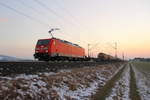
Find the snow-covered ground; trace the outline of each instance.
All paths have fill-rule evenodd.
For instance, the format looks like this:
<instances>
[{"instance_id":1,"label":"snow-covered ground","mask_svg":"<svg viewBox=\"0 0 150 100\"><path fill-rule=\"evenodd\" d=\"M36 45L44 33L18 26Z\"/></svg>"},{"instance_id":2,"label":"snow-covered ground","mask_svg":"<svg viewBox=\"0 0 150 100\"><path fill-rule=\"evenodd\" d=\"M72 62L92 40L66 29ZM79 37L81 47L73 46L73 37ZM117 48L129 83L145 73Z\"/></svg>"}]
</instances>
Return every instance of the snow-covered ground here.
<instances>
[{"instance_id":1,"label":"snow-covered ground","mask_svg":"<svg viewBox=\"0 0 150 100\"><path fill-rule=\"evenodd\" d=\"M137 85L137 86L139 90L140 95L142 99L143 100L150 100L150 77L148 77L146 76L150 74L148 72L147 75L143 75L145 74L141 72L135 67L133 67L135 74Z\"/></svg>"},{"instance_id":2,"label":"snow-covered ground","mask_svg":"<svg viewBox=\"0 0 150 100\"><path fill-rule=\"evenodd\" d=\"M120 65L115 66L117 65L109 64L111 65L100 65L96 67L90 67L78 68L71 70L63 70L57 73L40 73L36 75L21 75L13 77L0 77L0 100L88 100L92 95L96 93L96 91L98 88L103 86L119 69Z\"/></svg>"},{"instance_id":3,"label":"snow-covered ground","mask_svg":"<svg viewBox=\"0 0 150 100\"><path fill-rule=\"evenodd\" d=\"M115 85L112 89L112 91L108 97L107 96L106 100L130 100L129 96L130 86L130 70L129 66L127 66L122 74L120 78L115 84Z\"/></svg>"}]
</instances>

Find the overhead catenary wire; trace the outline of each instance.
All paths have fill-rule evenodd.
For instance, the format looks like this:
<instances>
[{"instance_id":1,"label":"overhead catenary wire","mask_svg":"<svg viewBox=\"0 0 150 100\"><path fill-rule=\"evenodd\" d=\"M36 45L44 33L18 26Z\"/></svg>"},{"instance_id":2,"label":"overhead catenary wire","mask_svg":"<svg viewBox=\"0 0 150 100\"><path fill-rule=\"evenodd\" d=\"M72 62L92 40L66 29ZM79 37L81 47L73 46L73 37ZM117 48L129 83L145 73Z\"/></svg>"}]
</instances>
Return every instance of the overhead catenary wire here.
<instances>
[{"instance_id":1,"label":"overhead catenary wire","mask_svg":"<svg viewBox=\"0 0 150 100\"><path fill-rule=\"evenodd\" d=\"M82 29L82 32L84 28L85 29L87 30L84 30L85 33L86 31L86 33L90 31L87 31L88 28L80 22L79 21L76 16L73 15L70 11L71 10L69 10L60 4L58 1L61 1L63 3L64 0L55 0L55 2L56 2L58 7L64 10L67 14L68 15L72 18L72 21L74 21L78 27L79 29L80 27L80 31ZM82 28L81 28L81 27L82 27Z\"/></svg>"},{"instance_id":2,"label":"overhead catenary wire","mask_svg":"<svg viewBox=\"0 0 150 100\"><path fill-rule=\"evenodd\" d=\"M25 2L23 0L16 0L27 8L31 9L32 11L36 12L36 13L41 15L40 12L33 7L30 6L25 4ZM63 35L65 35L65 36L69 37L68 35L71 35L65 32L64 34L61 30L59 30ZM59 28L63 26L59 24L60 27ZM43 17L45 17L45 15ZM72 38L70 40L72 40ZM38 11L38 12L37 12ZM64 30L63 30L64 31ZM71 36L70 36L71 37Z\"/></svg>"},{"instance_id":3,"label":"overhead catenary wire","mask_svg":"<svg viewBox=\"0 0 150 100\"><path fill-rule=\"evenodd\" d=\"M70 21L65 17L60 15L48 6L43 2L39 0L32 0L35 2L45 9L51 14L53 14L60 19L65 23L67 22L68 23L72 24L74 27L75 25L74 29L76 26L77 29L83 32L83 30L74 23L73 23ZM84 32L87 32L85 29ZM81 41L80 38L79 40ZM86 42L85 40L84 42ZM83 39L82 40L83 42Z\"/></svg>"},{"instance_id":4,"label":"overhead catenary wire","mask_svg":"<svg viewBox=\"0 0 150 100\"><path fill-rule=\"evenodd\" d=\"M50 18L51 17L46 17L46 14L43 16L44 13L42 11L42 15L40 11L29 5L26 5L24 1L22 0L17 0L18 2L25 6L25 7L30 9L39 15L40 15L47 18L48 21ZM63 27L62 23L57 21L57 23L60 24L56 27L62 28ZM41 5L40 5L40 6L44 7ZM39 3L38 2L38 4L39 4Z\"/></svg>"},{"instance_id":5,"label":"overhead catenary wire","mask_svg":"<svg viewBox=\"0 0 150 100\"><path fill-rule=\"evenodd\" d=\"M36 3L43 7L48 11L49 11L54 14L58 17L62 17L61 18L63 17L59 15L49 7L45 4L42 2L38 0L34 0ZM36 13L40 15L41 15L41 12L38 10L37 10L33 7L29 5L25 5L27 4L22 0L16 0L27 8L31 9L31 10L35 12L33 13ZM73 20L73 16L70 12L69 14L69 11L68 11L63 7L59 4L58 5L60 6L57 6L65 10L63 11L67 11L65 12L70 15L70 18L71 16ZM62 23L59 22L59 27L60 26L62 27L62 25L60 25ZM74 18L74 22L78 22L75 20ZM43 13L43 12L42 11L42 13ZM46 16L46 15L45 14L45 16ZM67 19L66 18L66 20L67 20Z\"/></svg>"},{"instance_id":6,"label":"overhead catenary wire","mask_svg":"<svg viewBox=\"0 0 150 100\"><path fill-rule=\"evenodd\" d=\"M92 52L93 52L93 51L99 44L99 42L95 44L88 44L88 57L90 57Z\"/></svg>"},{"instance_id":7,"label":"overhead catenary wire","mask_svg":"<svg viewBox=\"0 0 150 100\"><path fill-rule=\"evenodd\" d=\"M96 48L99 44L99 42L93 45L92 46L90 49L91 50Z\"/></svg>"},{"instance_id":8,"label":"overhead catenary wire","mask_svg":"<svg viewBox=\"0 0 150 100\"><path fill-rule=\"evenodd\" d=\"M33 17L22 12L4 3L0 2L0 5L15 12L18 14L23 16L29 19L34 21L47 27L50 27L49 24L46 23L40 20Z\"/></svg>"},{"instance_id":9,"label":"overhead catenary wire","mask_svg":"<svg viewBox=\"0 0 150 100\"><path fill-rule=\"evenodd\" d=\"M61 10L62 8L64 12L71 17L72 21L73 21L77 24L80 25L82 23L79 23L76 17L67 9L63 6L56 0L55 1L57 4L57 8L58 6Z\"/></svg>"},{"instance_id":10,"label":"overhead catenary wire","mask_svg":"<svg viewBox=\"0 0 150 100\"><path fill-rule=\"evenodd\" d=\"M32 17L32 16L25 13L11 6L10 6L7 4L0 2L0 5L6 8L11 10L16 13L25 17L29 19L42 25L47 27L51 28L48 23L43 22L45 21L40 20L35 17Z\"/></svg>"},{"instance_id":11,"label":"overhead catenary wire","mask_svg":"<svg viewBox=\"0 0 150 100\"><path fill-rule=\"evenodd\" d=\"M117 51L118 47L117 42L112 43L115 45L113 45L109 43L106 44L108 45L113 49L115 50L115 56L117 59Z\"/></svg>"},{"instance_id":12,"label":"overhead catenary wire","mask_svg":"<svg viewBox=\"0 0 150 100\"><path fill-rule=\"evenodd\" d=\"M50 20L50 18L46 16L46 14L45 13L41 11L36 9L35 7L28 5L22 0L17 0L17 2L18 2L27 8L31 10L35 13L41 16L47 18L45 19ZM59 23L59 26L63 27L60 25L62 23ZM43 16L43 14L44 14L44 15Z\"/></svg>"},{"instance_id":13,"label":"overhead catenary wire","mask_svg":"<svg viewBox=\"0 0 150 100\"><path fill-rule=\"evenodd\" d=\"M80 22L79 21L76 16L73 15L70 10L68 10L65 6L61 5L64 3L64 0L55 0L56 6L60 8L61 10L62 8L64 12L69 16L70 16L70 17L75 24L73 25L77 26L75 27L79 29L77 30L81 30L79 31L85 33L89 33L91 32L87 30L90 28L88 28ZM83 40L85 39L83 39L81 40L86 43L88 42ZM61 1L61 3L59 2L57 1ZM79 40L81 41L80 38Z\"/></svg>"},{"instance_id":14,"label":"overhead catenary wire","mask_svg":"<svg viewBox=\"0 0 150 100\"><path fill-rule=\"evenodd\" d=\"M49 12L53 14L58 17L62 18L63 17L59 15L49 7L44 3L38 0L32 0L34 1L38 4Z\"/></svg>"},{"instance_id":15,"label":"overhead catenary wire","mask_svg":"<svg viewBox=\"0 0 150 100\"><path fill-rule=\"evenodd\" d=\"M25 0L17 0L17 1L26 7L30 9L36 13L40 15L42 14L40 13L44 14L43 13L33 7L29 5L26 5L24 1Z\"/></svg>"},{"instance_id":16,"label":"overhead catenary wire","mask_svg":"<svg viewBox=\"0 0 150 100\"><path fill-rule=\"evenodd\" d=\"M65 19L67 18L60 15L48 6L43 2L42 2L39 0L32 0L34 1L38 4L45 9L51 14L53 14L60 19L65 23L66 23L66 22L71 24L77 28L76 25L68 20L69 19ZM81 29L78 28L80 31ZM79 38L79 40L80 40L80 39Z\"/></svg>"},{"instance_id":17,"label":"overhead catenary wire","mask_svg":"<svg viewBox=\"0 0 150 100\"><path fill-rule=\"evenodd\" d=\"M21 4L24 5L26 8L31 9L34 12L37 13L39 15L47 19L47 20L50 20L51 19L52 20L51 16L48 17L48 16L46 16L46 14L44 14L45 13L38 10L36 8L32 7L32 6L25 4L25 2L23 0L16 0L21 3ZM55 21L57 24L55 27L61 28L62 29L63 28L63 24L60 21ZM35 3L37 4L36 2ZM40 5L41 6L41 5ZM42 13L42 14L41 14ZM44 15L43 14L44 14ZM54 19L53 19L54 20Z\"/></svg>"},{"instance_id":18,"label":"overhead catenary wire","mask_svg":"<svg viewBox=\"0 0 150 100\"><path fill-rule=\"evenodd\" d=\"M25 17L26 18L27 18L42 25L46 27L47 27L51 28L49 24L44 22L45 21L40 20L35 17L33 17L30 15L29 15L22 11L17 9L14 7L4 3L0 2L0 6L2 6L20 15Z\"/></svg>"},{"instance_id":19,"label":"overhead catenary wire","mask_svg":"<svg viewBox=\"0 0 150 100\"><path fill-rule=\"evenodd\" d=\"M80 30L82 30L78 27L77 26L77 25L71 21L67 20L69 19L65 17L60 15L48 6L44 3L39 0L32 0L34 1L38 4L45 9L50 13L53 14L60 19L65 23L67 23L65 22L69 23L74 26Z\"/></svg>"}]
</instances>

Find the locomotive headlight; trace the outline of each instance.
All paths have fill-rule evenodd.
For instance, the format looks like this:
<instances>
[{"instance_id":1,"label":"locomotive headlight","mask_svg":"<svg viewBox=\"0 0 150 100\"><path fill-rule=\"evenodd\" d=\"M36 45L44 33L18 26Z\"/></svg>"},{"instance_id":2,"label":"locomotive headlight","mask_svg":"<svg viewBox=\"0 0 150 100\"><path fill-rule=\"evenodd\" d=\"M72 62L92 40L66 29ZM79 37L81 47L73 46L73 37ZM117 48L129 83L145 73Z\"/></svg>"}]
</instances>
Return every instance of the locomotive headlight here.
<instances>
[{"instance_id":1,"label":"locomotive headlight","mask_svg":"<svg viewBox=\"0 0 150 100\"><path fill-rule=\"evenodd\" d=\"M48 51L49 50L44 51L47 53Z\"/></svg>"},{"instance_id":2,"label":"locomotive headlight","mask_svg":"<svg viewBox=\"0 0 150 100\"><path fill-rule=\"evenodd\" d=\"M35 51L35 53L38 53L38 51Z\"/></svg>"}]
</instances>

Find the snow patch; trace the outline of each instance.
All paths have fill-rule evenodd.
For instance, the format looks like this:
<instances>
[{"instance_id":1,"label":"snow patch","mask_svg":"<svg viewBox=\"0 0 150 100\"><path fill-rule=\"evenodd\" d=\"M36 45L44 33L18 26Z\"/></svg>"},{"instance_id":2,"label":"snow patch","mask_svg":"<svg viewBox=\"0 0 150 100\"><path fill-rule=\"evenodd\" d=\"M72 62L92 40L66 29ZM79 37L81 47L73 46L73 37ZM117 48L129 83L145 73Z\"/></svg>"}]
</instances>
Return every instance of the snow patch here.
<instances>
[{"instance_id":1,"label":"snow patch","mask_svg":"<svg viewBox=\"0 0 150 100\"><path fill-rule=\"evenodd\" d=\"M127 67L122 74L120 78L115 84L115 85L112 89L112 91L108 97L107 96L106 100L130 100L129 96L130 86L129 87L130 83L130 76L129 72L130 74L130 69L128 65Z\"/></svg>"},{"instance_id":2,"label":"snow patch","mask_svg":"<svg viewBox=\"0 0 150 100\"><path fill-rule=\"evenodd\" d=\"M145 78L145 74L144 76L143 73L141 73L138 69L137 70L134 66L133 69L135 73L136 80L138 89L139 89L140 97L141 95L142 100L149 100L150 98L150 85L149 80L146 76Z\"/></svg>"},{"instance_id":3,"label":"snow patch","mask_svg":"<svg viewBox=\"0 0 150 100\"><path fill-rule=\"evenodd\" d=\"M27 99L34 100L60 100L73 100L71 99L80 100L89 100L90 96L94 95L99 87L100 85L100 87L104 86L107 81L119 70L121 66L120 65L116 66L112 65L107 65L103 66L79 68L71 70L63 70L57 73L40 73L36 75L28 75L22 74L17 76L11 77L0 77L0 100L10 99L17 100L29 100Z\"/></svg>"}]
</instances>

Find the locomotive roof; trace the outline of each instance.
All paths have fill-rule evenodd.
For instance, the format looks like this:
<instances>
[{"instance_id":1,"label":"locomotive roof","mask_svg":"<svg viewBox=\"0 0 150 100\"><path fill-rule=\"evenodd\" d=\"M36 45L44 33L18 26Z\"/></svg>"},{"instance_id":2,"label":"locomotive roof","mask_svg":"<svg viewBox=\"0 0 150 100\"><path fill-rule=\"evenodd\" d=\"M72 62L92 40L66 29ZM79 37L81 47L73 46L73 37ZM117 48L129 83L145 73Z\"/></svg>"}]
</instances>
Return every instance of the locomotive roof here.
<instances>
[{"instance_id":1,"label":"locomotive roof","mask_svg":"<svg viewBox=\"0 0 150 100\"><path fill-rule=\"evenodd\" d=\"M48 38L46 39L40 39L38 40L42 40L55 39L60 40L60 41L70 45L76 46L82 48L82 47L77 44L72 43L68 41L57 38Z\"/></svg>"},{"instance_id":2,"label":"locomotive roof","mask_svg":"<svg viewBox=\"0 0 150 100\"><path fill-rule=\"evenodd\" d=\"M60 40L60 41L70 45L76 46L82 48L82 47L77 44L72 43L68 41L56 38L51 38L54 39Z\"/></svg>"}]
</instances>

